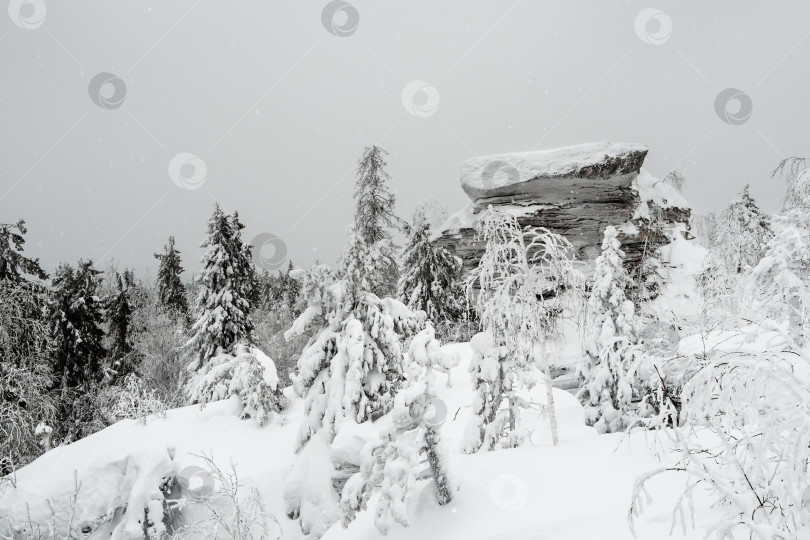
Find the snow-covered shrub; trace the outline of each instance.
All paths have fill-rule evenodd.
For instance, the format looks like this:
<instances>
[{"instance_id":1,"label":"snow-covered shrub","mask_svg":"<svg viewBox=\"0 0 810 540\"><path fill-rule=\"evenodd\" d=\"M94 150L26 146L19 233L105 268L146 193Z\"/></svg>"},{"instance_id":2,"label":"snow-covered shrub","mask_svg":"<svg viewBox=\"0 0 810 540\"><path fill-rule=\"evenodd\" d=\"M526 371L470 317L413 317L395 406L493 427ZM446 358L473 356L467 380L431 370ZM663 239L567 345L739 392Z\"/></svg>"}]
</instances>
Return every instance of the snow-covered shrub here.
<instances>
[{"instance_id":1,"label":"snow-covered shrub","mask_svg":"<svg viewBox=\"0 0 810 540\"><path fill-rule=\"evenodd\" d=\"M384 535L389 531L392 521L408 527L407 509L409 499L419 481L429 479L433 482L438 504L443 505L451 501L453 489L448 475L446 458L440 444L440 428L447 413L446 408L435 396L436 386L434 370L446 371L457 359L442 350L432 327L428 326L413 338L407 354L407 382L395 398L391 425L382 435L382 440L367 444L363 451L361 471L350 478L342 491L341 504L344 526L351 522L359 511L365 509L372 494L379 491L380 497L374 512L376 528Z\"/></svg>"},{"instance_id":2,"label":"snow-covered shrub","mask_svg":"<svg viewBox=\"0 0 810 540\"><path fill-rule=\"evenodd\" d=\"M810 515L803 507L802 496L808 485L807 465L810 460L810 397L808 393L810 358L796 346L787 345L788 352L711 352L709 363L685 385L682 417L687 427L671 430L672 442L682 458L676 465L652 471L637 479L629 515L630 527L650 497L647 483L651 478L668 473L686 474L686 488L675 504L673 528L679 520L685 529L688 516L694 512L693 499L697 489L709 491L720 514L713 531L718 539L738 538L740 532L747 538L763 540L799 538L799 531L810 524Z\"/></svg>"},{"instance_id":3,"label":"snow-covered shrub","mask_svg":"<svg viewBox=\"0 0 810 540\"><path fill-rule=\"evenodd\" d=\"M591 294L588 303L588 314L586 342L586 354L581 358L577 370L580 386L577 396L585 409L586 422L602 433L619 431L627 427L632 398L632 375L634 364L640 353L633 324L634 304L625 296L630 279L623 265L624 255L614 227L610 226L605 229L601 255L596 259Z\"/></svg>"},{"instance_id":4,"label":"snow-covered shrub","mask_svg":"<svg viewBox=\"0 0 810 540\"><path fill-rule=\"evenodd\" d=\"M186 342L184 322L173 313L150 303L142 310L136 313L136 318L140 318L139 327L133 333L133 347L141 360L136 372L147 389L155 391L159 399L169 407L179 407L186 403L185 396L182 390L184 380L188 375L185 369L187 362L182 353L182 346Z\"/></svg>"},{"instance_id":5,"label":"snow-covered shrub","mask_svg":"<svg viewBox=\"0 0 810 540\"><path fill-rule=\"evenodd\" d=\"M213 461L212 456L200 456L213 485L211 493L196 498L169 499L168 508L170 513L178 512L195 516L173 531L172 537L182 539L193 539L204 538L214 540L269 540L281 537L281 526L273 515L269 513L259 491L254 487L248 487L241 482L235 466L231 464L229 471L224 471Z\"/></svg>"},{"instance_id":6,"label":"snow-covered shrub","mask_svg":"<svg viewBox=\"0 0 810 540\"><path fill-rule=\"evenodd\" d=\"M286 402L279 384L277 372L273 361L266 355L255 347L239 344L231 354L220 352L209 360L207 372L193 374L188 382L189 401L203 405L215 401L225 399L233 395L238 396L243 406L242 418L251 418L261 425L268 421L273 415L285 407Z\"/></svg>"},{"instance_id":7,"label":"snow-covered shrub","mask_svg":"<svg viewBox=\"0 0 810 540\"><path fill-rule=\"evenodd\" d=\"M281 386L285 387L291 384L290 374L294 371L298 357L306 344L307 336L298 336L288 341L284 336L285 332L289 329L296 317L295 312L285 303L278 303L270 302L268 307L253 311L252 317L255 324L254 339L258 347L262 350L272 351L274 362L277 368Z\"/></svg>"},{"instance_id":8,"label":"snow-covered shrub","mask_svg":"<svg viewBox=\"0 0 810 540\"><path fill-rule=\"evenodd\" d=\"M753 309L788 326L794 338L806 343L810 337L810 218L806 210L795 209L787 211L774 219L773 225L775 233L766 246L762 259L754 269L747 290L754 298Z\"/></svg>"},{"instance_id":9,"label":"snow-covered shrub","mask_svg":"<svg viewBox=\"0 0 810 540\"><path fill-rule=\"evenodd\" d=\"M0 361L0 478L35 459L38 455L47 449L39 445L39 437L36 432L36 426L41 422L54 422L56 410L53 398L48 391L50 380L49 372L45 370L39 373L27 367L16 366Z\"/></svg>"},{"instance_id":10,"label":"snow-covered shrub","mask_svg":"<svg viewBox=\"0 0 810 540\"><path fill-rule=\"evenodd\" d=\"M135 374L130 374L125 378L123 387L111 412L112 416L117 419L133 419L145 424L150 416L161 418L166 418L166 406L157 395L155 391L146 389L140 379Z\"/></svg>"},{"instance_id":11,"label":"snow-covered shrub","mask_svg":"<svg viewBox=\"0 0 810 540\"><path fill-rule=\"evenodd\" d=\"M41 286L11 279L0 279L0 477L33 460L43 451L34 432L37 425L43 421L51 425L55 423L56 409L55 396L49 391L53 382L49 356L50 350L46 321L43 315L45 290Z\"/></svg>"},{"instance_id":12,"label":"snow-covered shrub","mask_svg":"<svg viewBox=\"0 0 810 540\"><path fill-rule=\"evenodd\" d=\"M693 213L690 218L690 231L700 245L708 249L713 249L716 243L718 224L718 219L716 213L711 212L700 214Z\"/></svg>"},{"instance_id":13,"label":"snow-covered shrub","mask_svg":"<svg viewBox=\"0 0 810 540\"><path fill-rule=\"evenodd\" d=\"M464 450L470 452L483 448L489 450L502 439L505 446L516 446L524 440L526 435L517 425L519 410L527 405L519 391L534 386L539 368L544 371L548 406L553 442L557 442L556 423L549 365L545 347L546 340L557 331L557 323L565 308L563 291L575 292L579 288L580 275L572 263L572 246L566 239L543 228L522 230L515 217L490 206L479 218L477 236L487 244L479 265L468 278L468 293L473 301L486 337L472 338L478 345L471 368L473 383L476 391L470 423L465 434ZM501 411L501 403L505 398L508 407Z\"/></svg>"}]
</instances>

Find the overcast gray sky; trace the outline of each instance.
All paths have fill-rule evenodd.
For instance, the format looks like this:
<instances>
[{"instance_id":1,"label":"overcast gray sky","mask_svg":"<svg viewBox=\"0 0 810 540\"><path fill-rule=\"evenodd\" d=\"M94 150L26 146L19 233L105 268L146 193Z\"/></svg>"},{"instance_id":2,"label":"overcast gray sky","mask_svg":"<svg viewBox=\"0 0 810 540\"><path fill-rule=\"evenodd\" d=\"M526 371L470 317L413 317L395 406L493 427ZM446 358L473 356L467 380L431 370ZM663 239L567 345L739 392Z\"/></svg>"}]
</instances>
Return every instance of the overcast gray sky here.
<instances>
[{"instance_id":1,"label":"overcast gray sky","mask_svg":"<svg viewBox=\"0 0 810 540\"><path fill-rule=\"evenodd\" d=\"M804 0L779 2L699 1L662 2L606 1L355 0L335 12L331 34L324 25L325 0L239 0L108 1L10 0L8 17L0 12L0 222L26 218L29 228L27 250L50 270L61 260L114 258L120 265L155 274L153 255L173 233L189 270L197 269L207 220L215 198L229 211L239 209L249 239L263 232L282 237L295 264L336 261L352 214L353 167L364 146L376 143L387 149L400 214L407 217L421 200L434 197L454 212L467 202L458 184L458 164L471 156L569 145L596 140L643 143L651 147L645 167L659 177L675 167L687 176L685 195L699 212L720 208L747 182L765 210L776 210L784 187L768 175L783 155L810 155L810 75L810 4ZM743 91L742 101L730 100L726 122L716 112L715 99L727 87ZM168 164L179 154L177 165L199 156L178 170L186 178L205 163L205 179L172 182ZM125 95L111 85L90 87L98 73L109 73L123 80ZM746 95L754 109L747 116Z\"/></svg>"}]
</instances>

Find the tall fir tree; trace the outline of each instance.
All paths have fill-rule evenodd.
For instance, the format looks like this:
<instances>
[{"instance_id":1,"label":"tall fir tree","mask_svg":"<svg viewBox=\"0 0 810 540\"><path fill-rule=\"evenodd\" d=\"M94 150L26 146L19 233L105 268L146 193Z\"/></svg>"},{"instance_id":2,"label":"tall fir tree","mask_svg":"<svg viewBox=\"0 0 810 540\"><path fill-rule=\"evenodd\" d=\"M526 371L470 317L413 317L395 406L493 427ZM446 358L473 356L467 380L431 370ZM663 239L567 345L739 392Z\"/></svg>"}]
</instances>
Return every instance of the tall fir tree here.
<instances>
[{"instance_id":1,"label":"tall fir tree","mask_svg":"<svg viewBox=\"0 0 810 540\"><path fill-rule=\"evenodd\" d=\"M110 347L110 357L115 378L120 380L134 370L135 366L131 357L132 347L130 336L130 330L133 311L129 296L129 289L132 284L130 275L125 272L124 279L120 274L116 274L116 280L117 292L109 298L106 313L108 318L109 332L112 341Z\"/></svg>"},{"instance_id":2,"label":"tall fir tree","mask_svg":"<svg viewBox=\"0 0 810 540\"><path fill-rule=\"evenodd\" d=\"M159 262L156 285L159 300L162 306L185 317L189 314L185 288L180 277L184 270L182 266L181 254L175 247L175 236L170 236L162 254L153 254Z\"/></svg>"},{"instance_id":3,"label":"tall fir tree","mask_svg":"<svg viewBox=\"0 0 810 540\"><path fill-rule=\"evenodd\" d=\"M358 264L362 266L368 286L368 291L381 296L394 295L398 276L398 266L396 260L396 247L393 242L392 233L401 229L401 221L394 212L396 198L389 186L391 178L386 171L385 151L376 145L366 148L358 163L357 178L354 195L356 203L354 222L354 231L365 245L364 260L358 260Z\"/></svg>"},{"instance_id":4,"label":"tall fir tree","mask_svg":"<svg viewBox=\"0 0 810 540\"><path fill-rule=\"evenodd\" d=\"M616 229L610 225L604 232L601 255L596 259L591 294L588 303L586 354L581 359L577 369L580 386L577 396L585 409L586 423L601 432L617 432L627 427L627 419L632 397L631 377L633 363L638 352L635 330L633 326L634 305L625 294L631 281L623 265L624 253L621 249Z\"/></svg>"},{"instance_id":5,"label":"tall fir tree","mask_svg":"<svg viewBox=\"0 0 810 540\"><path fill-rule=\"evenodd\" d=\"M44 280L48 278L44 270L40 267L38 259L30 259L20 253L24 251L25 235L27 231L24 220L20 219L14 224L0 224L0 280L10 280L14 282L29 281L33 278Z\"/></svg>"},{"instance_id":6,"label":"tall fir tree","mask_svg":"<svg viewBox=\"0 0 810 540\"><path fill-rule=\"evenodd\" d=\"M97 295L100 271L94 269L92 261L79 261L76 269L64 263L58 267L52 279L53 292L49 307L50 319L50 332L55 350L53 369L56 387L64 390L70 388L87 388L103 379L102 363L106 353L102 343L104 333L102 328L103 312L101 301Z\"/></svg>"},{"instance_id":7,"label":"tall fir tree","mask_svg":"<svg viewBox=\"0 0 810 540\"><path fill-rule=\"evenodd\" d=\"M252 338L253 324L250 318L250 305L249 298L255 285L253 279L255 274L250 255L250 246L246 246L241 239L242 226L238 220L238 215L227 216L217 203L208 224L208 236L201 246L207 249L202 259L203 268L196 279L200 288L197 300L197 319L191 329L192 335L186 346L194 358L189 369L202 376L210 370L209 360L220 352L231 354L238 342L250 342Z\"/></svg>"},{"instance_id":8,"label":"tall fir tree","mask_svg":"<svg viewBox=\"0 0 810 540\"><path fill-rule=\"evenodd\" d=\"M457 321L467 309L466 294L462 274L462 264L459 258L453 256L444 248L436 245L431 239L431 231L429 223L422 213L417 212L411 225L409 239L403 255L402 270L398 285L398 298L412 310L422 310L426 312L428 319L437 324L446 321Z\"/></svg>"}]
</instances>

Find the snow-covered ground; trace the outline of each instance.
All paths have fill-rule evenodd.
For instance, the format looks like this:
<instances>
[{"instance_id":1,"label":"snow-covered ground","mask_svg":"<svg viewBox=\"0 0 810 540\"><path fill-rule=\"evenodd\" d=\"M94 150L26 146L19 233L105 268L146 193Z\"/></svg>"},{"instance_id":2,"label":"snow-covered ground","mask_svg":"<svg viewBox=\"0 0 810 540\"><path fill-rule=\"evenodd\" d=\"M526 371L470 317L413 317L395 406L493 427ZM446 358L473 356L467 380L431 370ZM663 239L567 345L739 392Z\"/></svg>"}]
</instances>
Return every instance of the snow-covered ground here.
<instances>
[{"instance_id":1,"label":"snow-covered ground","mask_svg":"<svg viewBox=\"0 0 810 540\"><path fill-rule=\"evenodd\" d=\"M388 538L497 539L572 538L631 539L627 523L627 513L636 476L671 462L664 435L650 432L628 435L599 435L584 424L581 406L570 393L554 389L560 427L560 445L554 448L549 441L547 420L536 410L526 412L522 424L533 431L532 446L472 455L460 454L459 447L473 394L467 368L472 350L467 343L447 346L459 352L462 362L449 373L451 388L443 375L439 397L447 407L447 419L440 431L450 455L450 469L457 490L450 505L438 507L431 485L421 485L410 503L410 527L393 526ZM70 445L52 450L16 474L16 488L7 487L0 496L0 516L18 521L48 522L55 513L68 513L75 490L74 473L80 483L74 520L92 536L118 527L116 537L133 537L142 534L141 514L131 511L114 517L99 528L93 524L116 508L144 508L163 498L158 489L164 479L193 465L203 465L200 454L210 455L221 468L228 469L232 461L243 483L259 489L270 512L278 519L281 538L302 538L298 525L286 517L282 490L293 462L296 434L304 405L287 389L292 404L285 412L263 427L241 419L238 400L219 401L203 409L193 406L169 411L166 419L154 418L143 424L128 419ZM675 476L658 478L652 486L653 501L638 523L639 539L668 538L673 503L683 483ZM327 540L380 538L373 524L374 497L368 507L347 530L337 523L324 536ZM697 509L697 528L675 538L702 538L712 510ZM536 404L546 402L541 384L530 396ZM358 426L360 435L374 431L374 426ZM335 447L351 447L351 441Z\"/></svg>"}]
</instances>

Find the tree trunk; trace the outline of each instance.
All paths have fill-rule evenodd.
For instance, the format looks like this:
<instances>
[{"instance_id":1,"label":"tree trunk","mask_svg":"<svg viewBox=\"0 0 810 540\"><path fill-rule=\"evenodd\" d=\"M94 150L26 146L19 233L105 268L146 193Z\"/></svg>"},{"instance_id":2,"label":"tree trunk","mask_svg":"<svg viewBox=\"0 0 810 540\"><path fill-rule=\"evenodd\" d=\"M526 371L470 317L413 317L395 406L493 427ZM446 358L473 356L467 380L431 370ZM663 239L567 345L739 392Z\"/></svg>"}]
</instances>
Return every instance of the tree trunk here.
<instances>
[{"instance_id":1,"label":"tree trunk","mask_svg":"<svg viewBox=\"0 0 810 540\"><path fill-rule=\"evenodd\" d=\"M558 443L558 429L553 394L553 390L549 364L546 351L545 343L544 340L541 344L541 348L542 362L545 375L546 383L547 404L550 422L553 445L556 446Z\"/></svg>"}]
</instances>

